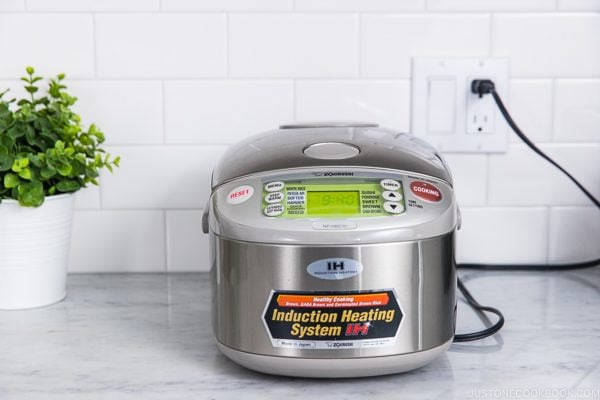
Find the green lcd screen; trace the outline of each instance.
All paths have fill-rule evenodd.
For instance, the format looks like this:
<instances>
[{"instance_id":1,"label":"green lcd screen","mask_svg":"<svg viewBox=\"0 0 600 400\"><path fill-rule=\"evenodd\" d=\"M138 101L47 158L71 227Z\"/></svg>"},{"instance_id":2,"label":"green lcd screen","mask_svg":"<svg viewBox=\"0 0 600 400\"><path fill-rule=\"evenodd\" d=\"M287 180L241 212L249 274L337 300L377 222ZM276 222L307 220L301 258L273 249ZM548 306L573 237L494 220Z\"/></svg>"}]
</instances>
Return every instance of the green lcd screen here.
<instances>
[{"instance_id":1,"label":"green lcd screen","mask_svg":"<svg viewBox=\"0 0 600 400\"><path fill-rule=\"evenodd\" d=\"M353 214L360 214L360 191L307 191L307 202L306 211L308 215L323 215L340 214L344 215Z\"/></svg>"}]
</instances>

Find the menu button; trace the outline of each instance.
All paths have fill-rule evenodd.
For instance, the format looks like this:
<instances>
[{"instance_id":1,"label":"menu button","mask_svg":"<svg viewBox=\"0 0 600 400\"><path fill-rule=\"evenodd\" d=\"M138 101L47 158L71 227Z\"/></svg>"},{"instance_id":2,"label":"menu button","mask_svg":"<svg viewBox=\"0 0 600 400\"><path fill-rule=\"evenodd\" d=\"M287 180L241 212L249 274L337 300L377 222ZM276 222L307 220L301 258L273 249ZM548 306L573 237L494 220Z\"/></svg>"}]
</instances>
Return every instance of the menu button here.
<instances>
[{"instance_id":1,"label":"menu button","mask_svg":"<svg viewBox=\"0 0 600 400\"><path fill-rule=\"evenodd\" d=\"M384 179L380 181L380 186L381 184L382 188L388 191L396 191L400 189L400 184L398 181L391 179Z\"/></svg>"},{"instance_id":2,"label":"menu button","mask_svg":"<svg viewBox=\"0 0 600 400\"><path fill-rule=\"evenodd\" d=\"M269 192L273 192L280 191L284 186L284 182L278 181L274 181L276 182L272 182L266 183L264 187L265 191Z\"/></svg>"},{"instance_id":3,"label":"menu button","mask_svg":"<svg viewBox=\"0 0 600 400\"><path fill-rule=\"evenodd\" d=\"M284 198L284 194L281 192L271 192L273 193L268 193L265 197L265 201L268 203L277 203L282 202Z\"/></svg>"},{"instance_id":4,"label":"menu button","mask_svg":"<svg viewBox=\"0 0 600 400\"><path fill-rule=\"evenodd\" d=\"M383 206L385 211L389 213L395 214L399 214L403 212L404 211L404 207L402 204L388 201L389 202L385 202Z\"/></svg>"},{"instance_id":5,"label":"menu button","mask_svg":"<svg viewBox=\"0 0 600 400\"><path fill-rule=\"evenodd\" d=\"M399 201L402 199L402 195L400 193L391 191L385 191L382 193L382 197L386 200L391 201Z\"/></svg>"},{"instance_id":6,"label":"menu button","mask_svg":"<svg viewBox=\"0 0 600 400\"><path fill-rule=\"evenodd\" d=\"M282 204L270 204L264 208L264 214L267 216L274 217L272 216L277 216L283 213L284 209L284 208Z\"/></svg>"}]
</instances>

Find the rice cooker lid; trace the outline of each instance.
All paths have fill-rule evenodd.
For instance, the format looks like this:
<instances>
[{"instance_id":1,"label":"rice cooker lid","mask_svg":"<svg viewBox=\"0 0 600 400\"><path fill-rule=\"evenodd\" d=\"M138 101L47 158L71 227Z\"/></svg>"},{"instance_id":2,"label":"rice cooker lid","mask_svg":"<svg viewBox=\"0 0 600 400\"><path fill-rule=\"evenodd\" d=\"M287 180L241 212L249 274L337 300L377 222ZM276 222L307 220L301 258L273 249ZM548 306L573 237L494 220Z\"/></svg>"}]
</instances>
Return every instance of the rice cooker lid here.
<instances>
[{"instance_id":1,"label":"rice cooker lid","mask_svg":"<svg viewBox=\"0 0 600 400\"><path fill-rule=\"evenodd\" d=\"M281 125L278 129L255 135L230 147L213 172L212 181L213 188L237 178L269 171L301 168L337 166L388 169L417 173L440 179L452 185L451 174L436 150L425 142L411 135L380 127L376 124L360 122L319 122Z\"/></svg>"}]
</instances>

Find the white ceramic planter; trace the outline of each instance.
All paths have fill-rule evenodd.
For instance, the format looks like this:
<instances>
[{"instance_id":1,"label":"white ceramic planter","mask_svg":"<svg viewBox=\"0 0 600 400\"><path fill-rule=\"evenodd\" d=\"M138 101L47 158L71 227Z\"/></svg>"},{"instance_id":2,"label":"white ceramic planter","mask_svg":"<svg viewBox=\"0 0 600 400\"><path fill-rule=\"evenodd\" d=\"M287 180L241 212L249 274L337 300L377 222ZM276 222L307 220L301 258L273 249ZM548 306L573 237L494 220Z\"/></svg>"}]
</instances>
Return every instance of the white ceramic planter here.
<instances>
[{"instance_id":1,"label":"white ceramic planter","mask_svg":"<svg viewBox=\"0 0 600 400\"><path fill-rule=\"evenodd\" d=\"M46 197L44 204L39 208L21 207L15 200L3 200L0 204L0 310L22 309L45 306L61 301L66 295L66 278L74 200L73 193Z\"/></svg>"}]
</instances>

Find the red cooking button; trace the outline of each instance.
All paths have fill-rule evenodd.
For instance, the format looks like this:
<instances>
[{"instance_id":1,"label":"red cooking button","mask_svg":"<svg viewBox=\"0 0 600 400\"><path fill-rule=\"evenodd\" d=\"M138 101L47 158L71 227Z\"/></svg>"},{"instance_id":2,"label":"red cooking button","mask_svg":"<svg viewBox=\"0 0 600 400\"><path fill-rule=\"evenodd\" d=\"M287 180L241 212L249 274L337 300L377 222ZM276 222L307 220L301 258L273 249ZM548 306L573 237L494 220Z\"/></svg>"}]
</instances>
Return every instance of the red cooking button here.
<instances>
[{"instance_id":1,"label":"red cooking button","mask_svg":"<svg viewBox=\"0 0 600 400\"><path fill-rule=\"evenodd\" d=\"M413 194L417 197L423 200L431 202L438 202L442 200L442 195L440 191L433 185L426 182L420 181L415 181L410 184L410 188Z\"/></svg>"}]
</instances>

